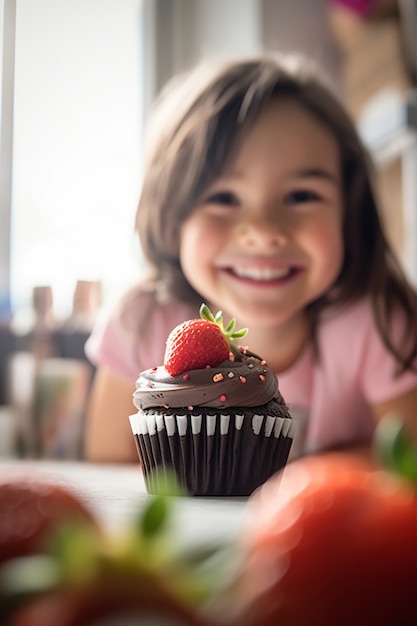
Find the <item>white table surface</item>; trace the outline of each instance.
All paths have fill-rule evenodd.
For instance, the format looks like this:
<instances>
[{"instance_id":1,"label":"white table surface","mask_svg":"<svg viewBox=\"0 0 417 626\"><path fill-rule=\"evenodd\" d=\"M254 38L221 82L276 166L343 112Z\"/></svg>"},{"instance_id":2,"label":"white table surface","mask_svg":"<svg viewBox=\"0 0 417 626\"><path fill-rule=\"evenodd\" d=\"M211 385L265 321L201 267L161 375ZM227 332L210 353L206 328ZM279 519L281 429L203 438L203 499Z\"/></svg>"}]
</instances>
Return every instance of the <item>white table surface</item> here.
<instances>
[{"instance_id":1,"label":"white table surface","mask_svg":"<svg viewBox=\"0 0 417 626\"><path fill-rule=\"evenodd\" d=\"M19 473L23 472L51 476L76 492L87 504L106 528L113 532L127 523L151 497L146 491L141 470L138 464L124 465L94 464L82 461L18 460L11 459L7 460L1 459L0 464L0 476L4 476L6 472ZM172 499L173 507L173 523L178 526L178 538L188 541L215 540L225 540L232 539L238 535L244 521L247 499L242 498L177 497Z\"/></svg>"}]
</instances>

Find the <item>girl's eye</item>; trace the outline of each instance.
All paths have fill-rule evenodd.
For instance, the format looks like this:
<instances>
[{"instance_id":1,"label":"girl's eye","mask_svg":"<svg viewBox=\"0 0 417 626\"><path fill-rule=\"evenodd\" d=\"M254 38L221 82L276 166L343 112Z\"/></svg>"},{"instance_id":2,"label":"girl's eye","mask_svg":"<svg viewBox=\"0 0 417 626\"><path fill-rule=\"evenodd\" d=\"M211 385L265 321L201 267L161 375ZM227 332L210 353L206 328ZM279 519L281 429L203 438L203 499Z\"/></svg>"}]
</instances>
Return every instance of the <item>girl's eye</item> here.
<instances>
[{"instance_id":1,"label":"girl's eye","mask_svg":"<svg viewBox=\"0 0 417 626\"><path fill-rule=\"evenodd\" d=\"M209 204L214 204L232 206L237 206L239 202L237 197L233 193L229 192L215 192L208 196L205 202Z\"/></svg>"},{"instance_id":2,"label":"girl's eye","mask_svg":"<svg viewBox=\"0 0 417 626\"><path fill-rule=\"evenodd\" d=\"M287 195L285 200L287 204L293 205L294 204L299 204L303 203L314 202L320 200L320 196L316 193L311 191L305 190L297 190Z\"/></svg>"}]
</instances>

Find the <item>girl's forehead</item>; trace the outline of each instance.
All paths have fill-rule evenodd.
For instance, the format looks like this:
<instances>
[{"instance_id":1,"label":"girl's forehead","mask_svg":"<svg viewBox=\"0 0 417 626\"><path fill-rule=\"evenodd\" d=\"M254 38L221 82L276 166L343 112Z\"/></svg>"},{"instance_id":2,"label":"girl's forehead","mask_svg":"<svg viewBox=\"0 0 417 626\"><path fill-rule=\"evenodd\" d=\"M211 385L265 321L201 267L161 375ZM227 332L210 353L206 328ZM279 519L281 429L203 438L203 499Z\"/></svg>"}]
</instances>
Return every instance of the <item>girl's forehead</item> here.
<instances>
[{"instance_id":1,"label":"girl's forehead","mask_svg":"<svg viewBox=\"0 0 417 626\"><path fill-rule=\"evenodd\" d=\"M317 111L307 103L293 95L282 94L284 95L274 96L264 102L262 106L254 112L249 112L249 115L234 125L231 137L233 144L241 144L250 137L265 134L264 140L270 133L270 141L274 140L277 135L294 139L302 136L302 132L307 130L310 134L319 136L325 135L333 141L339 144L339 133L332 120L324 114Z\"/></svg>"},{"instance_id":2,"label":"girl's forehead","mask_svg":"<svg viewBox=\"0 0 417 626\"><path fill-rule=\"evenodd\" d=\"M286 96L274 97L269 101L265 103L248 130L261 127L268 126L272 128L276 127L282 130L286 127L300 124L304 127L308 127L320 133L324 132L333 136L335 134L328 124L323 121L306 103L293 96L285 95Z\"/></svg>"},{"instance_id":3,"label":"girl's forehead","mask_svg":"<svg viewBox=\"0 0 417 626\"><path fill-rule=\"evenodd\" d=\"M288 160L301 157L310 158L314 157L339 161L339 141L334 131L305 106L293 98L287 97L273 100L262 110L254 121L242 134L236 146L229 164L238 162L242 157L250 158L260 154L269 155L271 159L287 157Z\"/></svg>"}]
</instances>

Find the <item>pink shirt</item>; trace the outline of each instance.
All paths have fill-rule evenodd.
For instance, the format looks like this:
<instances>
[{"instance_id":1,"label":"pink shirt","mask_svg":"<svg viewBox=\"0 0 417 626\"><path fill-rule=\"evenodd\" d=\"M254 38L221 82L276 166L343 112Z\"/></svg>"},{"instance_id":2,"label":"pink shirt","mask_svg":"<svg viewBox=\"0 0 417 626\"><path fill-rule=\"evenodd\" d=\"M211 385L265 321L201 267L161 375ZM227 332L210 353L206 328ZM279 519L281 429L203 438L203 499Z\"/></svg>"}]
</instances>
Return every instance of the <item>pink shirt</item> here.
<instances>
[{"instance_id":1,"label":"pink shirt","mask_svg":"<svg viewBox=\"0 0 417 626\"><path fill-rule=\"evenodd\" d=\"M290 369L279 375L279 387L293 417L300 421L292 456L337 446L369 441L376 425L369 406L402 394L417 386L417 374L409 371L399 377L394 377L395 361L383 344L376 330L369 301L365 299L336 312L324 315L318 327L319 360L314 360L311 345ZM122 321L116 311L105 321L97 325L86 345L87 356L97 366L106 365L121 377L135 381L140 371L163 363L166 338L173 327L185 320L198 316L198 311L184 304L177 304L166 307L159 306L155 309L144 337L138 338L138 328L143 320L149 300L149 294L138 293ZM401 329L396 323L396 333Z\"/></svg>"}]
</instances>

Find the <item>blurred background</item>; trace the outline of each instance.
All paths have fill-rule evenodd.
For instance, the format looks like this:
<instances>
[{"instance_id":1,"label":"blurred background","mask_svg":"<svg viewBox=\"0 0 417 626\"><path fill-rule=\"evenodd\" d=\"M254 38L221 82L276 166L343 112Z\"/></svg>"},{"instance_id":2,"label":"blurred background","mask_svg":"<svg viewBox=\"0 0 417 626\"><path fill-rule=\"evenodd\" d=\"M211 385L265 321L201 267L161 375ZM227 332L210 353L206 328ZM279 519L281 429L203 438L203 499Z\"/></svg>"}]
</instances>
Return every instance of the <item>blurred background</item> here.
<instances>
[{"instance_id":1,"label":"blurred background","mask_svg":"<svg viewBox=\"0 0 417 626\"><path fill-rule=\"evenodd\" d=\"M143 274L141 251L132 227L140 190L143 128L152 99L171 74L188 67L204 56L232 57L267 50L301 51L316 59L333 80L377 162L380 192L389 235L411 280L417 285L417 231L416 48L417 1L409 0L0 0L0 72L1 80L0 127L0 406L10 403L9 366L11 354L27 350L21 339L32 332L37 318L59 330L53 354L46 349L46 354L83 361L83 342L98 315L114 305L119 295Z\"/></svg>"}]
</instances>

